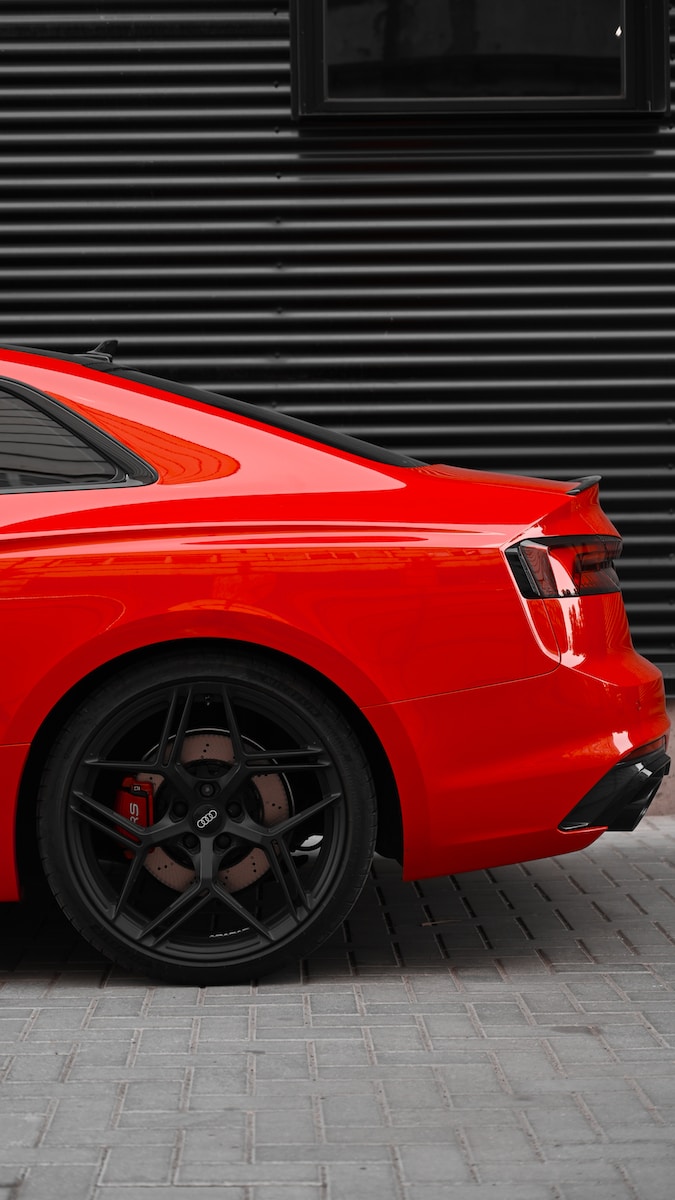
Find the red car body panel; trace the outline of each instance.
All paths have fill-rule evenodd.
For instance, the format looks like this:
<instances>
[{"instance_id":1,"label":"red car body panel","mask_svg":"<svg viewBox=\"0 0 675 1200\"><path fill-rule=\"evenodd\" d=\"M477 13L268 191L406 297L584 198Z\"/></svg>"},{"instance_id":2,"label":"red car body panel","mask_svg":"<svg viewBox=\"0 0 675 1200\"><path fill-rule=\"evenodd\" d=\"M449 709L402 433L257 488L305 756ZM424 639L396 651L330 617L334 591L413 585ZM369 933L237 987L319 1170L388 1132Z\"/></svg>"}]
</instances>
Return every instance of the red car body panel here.
<instances>
[{"instance_id":1,"label":"red car body panel","mask_svg":"<svg viewBox=\"0 0 675 1200\"><path fill-rule=\"evenodd\" d=\"M79 364L0 349L0 375L38 389L83 416L151 464L158 480L145 486L0 494L0 608L4 649L0 706L0 764L3 792L0 814L0 899L15 899L20 891L14 852L17 801L29 746L62 698L98 670L147 647L198 639L228 640L267 648L306 666L342 692L372 726L392 769L403 813L405 877L414 878L555 854L589 845L603 828L561 833L560 820L619 760L668 731L660 673L634 652L620 594L527 600L517 588L503 551L524 537L617 533L599 506L596 486L571 496L569 484L440 467L407 467L371 462L342 451L257 421Z\"/></svg>"}]
</instances>

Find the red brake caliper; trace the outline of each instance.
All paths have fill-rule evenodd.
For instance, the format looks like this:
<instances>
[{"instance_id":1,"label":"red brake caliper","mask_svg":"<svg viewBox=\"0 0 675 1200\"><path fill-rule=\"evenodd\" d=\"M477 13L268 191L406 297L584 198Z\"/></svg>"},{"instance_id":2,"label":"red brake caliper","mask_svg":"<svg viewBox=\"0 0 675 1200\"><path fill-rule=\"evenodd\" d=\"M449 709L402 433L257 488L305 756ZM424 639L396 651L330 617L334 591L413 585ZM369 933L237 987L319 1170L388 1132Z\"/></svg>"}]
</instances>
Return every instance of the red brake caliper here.
<instances>
[{"instance_id":1,"label":"red brake caliper","mask_svg":"<svg viewBox=\"0 0 675 1200\"><path fill-rule=\"evenodd\" d=\"M115 796L114 811L120 816L133 823L143 827L149 826L154 822L153 805L154 793L152 781L139 781L134 776L125 777ZM132 841L134 837L125 829L118 827L118 831L122 833ZM131 857L131 852L127 852L127 857Z\"/></svg>"}]
</instances>

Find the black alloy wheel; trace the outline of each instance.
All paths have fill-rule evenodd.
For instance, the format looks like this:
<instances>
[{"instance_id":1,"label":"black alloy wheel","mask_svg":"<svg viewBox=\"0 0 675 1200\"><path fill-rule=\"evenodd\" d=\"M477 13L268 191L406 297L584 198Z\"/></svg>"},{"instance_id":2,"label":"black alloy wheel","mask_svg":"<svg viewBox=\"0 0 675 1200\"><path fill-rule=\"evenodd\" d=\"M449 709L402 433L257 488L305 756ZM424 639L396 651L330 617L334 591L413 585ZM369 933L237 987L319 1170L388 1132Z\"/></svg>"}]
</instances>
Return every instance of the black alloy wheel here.
<instances>
[{"instance_id":1,"label":"black alloy wheel","mask_svg":"<svg viewBox=\"0 0 675 1200\"><path fill-rule=\"evenodd\" d=\"M38 831L41 858L50 887L70 921L91 944L120 965L166 980L198 984L242 982L311 953L340 926L366 881L375 841L376 807L372 777L360 745L341 713L302 675L263 657L241 654L173 653L158 661L124 671L80 706L54 745L44 771L39 794Z\"/></svg>"}]
</instances>

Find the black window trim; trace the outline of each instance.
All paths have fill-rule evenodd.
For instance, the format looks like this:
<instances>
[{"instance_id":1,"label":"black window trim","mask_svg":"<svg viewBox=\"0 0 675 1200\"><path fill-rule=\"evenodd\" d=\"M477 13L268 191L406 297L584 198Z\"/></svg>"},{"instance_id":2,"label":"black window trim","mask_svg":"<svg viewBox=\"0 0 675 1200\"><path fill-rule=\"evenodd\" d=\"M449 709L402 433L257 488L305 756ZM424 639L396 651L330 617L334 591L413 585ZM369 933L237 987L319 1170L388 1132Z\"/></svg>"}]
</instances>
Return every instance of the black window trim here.
<instances>
[{"instance_id":1,"label":"black window trim","mask_svg":"<svg viewBox=\"0 0 675 1200\"><path fill-rule=\"evenodd\" d=\"M125 487L146 486L157 481L159 477L155 469L137 455L83 416L69 409L53 397L10 376L0 375L0 388L18 397L45 414L57 423L72 433L111 464L117 470L117 476L111 480L59 482L11 487L0 486L0 494L77 491L86 491Z\"/></svg>"}]
</instances>

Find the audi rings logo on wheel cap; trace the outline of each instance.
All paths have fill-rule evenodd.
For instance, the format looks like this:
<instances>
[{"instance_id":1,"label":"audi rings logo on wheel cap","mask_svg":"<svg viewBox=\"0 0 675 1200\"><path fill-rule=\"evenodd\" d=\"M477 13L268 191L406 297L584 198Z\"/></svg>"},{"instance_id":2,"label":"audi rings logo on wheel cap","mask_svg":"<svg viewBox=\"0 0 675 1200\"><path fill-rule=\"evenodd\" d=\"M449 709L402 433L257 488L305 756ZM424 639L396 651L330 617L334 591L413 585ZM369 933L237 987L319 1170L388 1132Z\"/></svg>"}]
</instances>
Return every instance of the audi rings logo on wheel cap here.
<instances>
[{"instance_id":1,"label":"audi rings logo on wheel cap","mask_svg":"<svg viewBox=\"0 0 675 1200\"><path fill-rule=\"evenodd\" d=\"M197 828L202 829L206 828L210 823L218 817L218 813L217 810L212 808L208 811L196 821Z\"/></svg>"}]
</instances>

